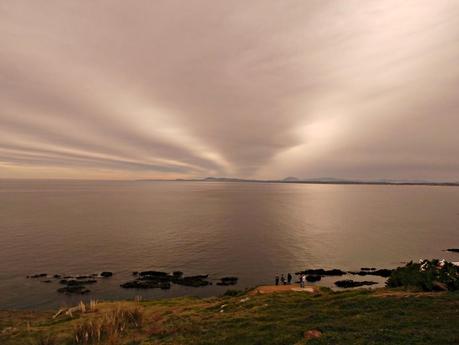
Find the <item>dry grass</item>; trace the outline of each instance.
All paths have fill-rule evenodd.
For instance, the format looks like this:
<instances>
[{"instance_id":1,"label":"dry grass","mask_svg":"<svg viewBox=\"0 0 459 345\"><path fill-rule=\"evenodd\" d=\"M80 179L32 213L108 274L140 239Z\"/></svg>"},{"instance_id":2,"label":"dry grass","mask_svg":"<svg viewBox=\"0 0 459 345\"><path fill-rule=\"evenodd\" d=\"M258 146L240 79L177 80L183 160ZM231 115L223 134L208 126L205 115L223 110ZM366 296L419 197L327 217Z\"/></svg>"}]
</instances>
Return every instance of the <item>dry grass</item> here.
<instances>
[{"instance_id":1,"label":"dry grass","mask_svg":"<svg viewBox=\"0 0 459 345\"><path fill-rule=\"evenodd\" d=\"M102 340L110 344L115 344L118 342L119 338L126 334L129 329L140 329L143 325L143 312L142 308L138 306L130 307L124 307L120 305L115 309L105 313L96 319L90 319L86 320L82 323L77 324L74 328L73 335L73 344L99 344Z\"/></svg>"}]
</instances>

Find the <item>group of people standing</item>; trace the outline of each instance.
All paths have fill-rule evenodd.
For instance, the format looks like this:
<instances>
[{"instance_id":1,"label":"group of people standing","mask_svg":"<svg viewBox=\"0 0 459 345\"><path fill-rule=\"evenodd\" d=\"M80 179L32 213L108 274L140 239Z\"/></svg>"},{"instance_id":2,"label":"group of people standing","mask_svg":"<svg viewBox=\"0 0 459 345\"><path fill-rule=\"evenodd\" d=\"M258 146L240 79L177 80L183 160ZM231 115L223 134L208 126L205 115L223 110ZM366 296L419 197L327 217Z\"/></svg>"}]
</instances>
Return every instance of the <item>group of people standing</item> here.
<instances>
[{"instance_id":1,"label":"group of people standing","mask_svg":"<svg viewBox=\"0 0 459 345\"><path fill-rule=\"evenodd\" d=\"M289 272L287 275L287 277L286 279L283 273L280 278L279 275L276 275L275 280L275 284L276 286L280 284L279 283L282 285L290 285L293 277L292 276Z\"/></svg>"},{"instance_id":2,"label":"group of people standing","mask_svg":"<svg viewBox=\"0 0 459 345\"><path fill-rule=\"evenodd\" d=\"M277 275L275 277L275 284L276 286L280 284L283 285L290 285L292 281L292 276L289 272L287 275L287 278L285 278L284 274L281 274L281 276ZM301 274L300 278L299 276L300 287L305 288L306 276L305 274Z\"/></svg>"}]
</instances>

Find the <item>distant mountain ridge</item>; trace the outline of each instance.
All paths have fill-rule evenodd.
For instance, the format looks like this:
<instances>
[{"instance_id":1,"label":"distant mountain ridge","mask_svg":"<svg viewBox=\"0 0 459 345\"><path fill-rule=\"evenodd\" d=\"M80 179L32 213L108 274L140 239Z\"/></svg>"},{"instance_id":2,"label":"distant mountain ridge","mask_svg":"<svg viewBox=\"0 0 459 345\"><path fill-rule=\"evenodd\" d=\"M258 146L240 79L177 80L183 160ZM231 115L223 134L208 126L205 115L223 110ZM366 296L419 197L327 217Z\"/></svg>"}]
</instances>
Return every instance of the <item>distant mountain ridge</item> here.
<instances>
[{"instance_id":1,"label":"distant mountain ridge","mask_svg":"<svg viewBox=\"0 0 459 345\"><path fill-rule=\"evenodd\" d=\"M441 186L459 186L459 181L454 182L448 181L413 180L407 179L346 179L329 177L309 178L305 178L301 179L293 176L289 176L281 180L269 180L247 179L227 177L210 177L191 179L177 179L173 180L149 179L144 179L139 181L177 181L200 182L242 182L265 183L287 183L310 184L351 184L374 185L418 185Z\"/></svg>"}]
</instances>

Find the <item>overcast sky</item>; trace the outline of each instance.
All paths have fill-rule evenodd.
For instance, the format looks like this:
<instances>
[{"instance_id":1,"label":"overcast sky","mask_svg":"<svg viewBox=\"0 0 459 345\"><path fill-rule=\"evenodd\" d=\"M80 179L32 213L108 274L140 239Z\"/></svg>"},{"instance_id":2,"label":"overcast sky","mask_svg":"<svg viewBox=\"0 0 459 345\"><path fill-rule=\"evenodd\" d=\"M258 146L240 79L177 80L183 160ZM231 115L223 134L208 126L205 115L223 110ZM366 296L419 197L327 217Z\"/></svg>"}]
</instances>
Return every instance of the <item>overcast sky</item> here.
<instances>
[{"instance_id":1,"label":"overcast sky","mask_svg":"<svg viewBox=\"0 0 459 345\"><path fill-rule=\"evenodd\" d=\"M315 177L374 178L402 178L459 180L459 2L455 0L355 1L291 0L267 1L172 1L107 1L36 1L2 0L0 4L0 178L163 178L229 176L252 178Z\"/></svg>"}]
</instances>

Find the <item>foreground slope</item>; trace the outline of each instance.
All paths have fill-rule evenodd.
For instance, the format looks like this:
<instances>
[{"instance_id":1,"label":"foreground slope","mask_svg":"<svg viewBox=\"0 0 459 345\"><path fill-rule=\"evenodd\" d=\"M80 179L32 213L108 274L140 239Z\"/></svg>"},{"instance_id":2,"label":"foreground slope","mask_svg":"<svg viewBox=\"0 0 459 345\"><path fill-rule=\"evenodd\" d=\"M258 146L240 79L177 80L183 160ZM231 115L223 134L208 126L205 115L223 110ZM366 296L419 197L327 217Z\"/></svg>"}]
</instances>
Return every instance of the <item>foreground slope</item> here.
<instances>
[{"instance_id":1,"label":"foreground slope","mask_svg":"<svg viewBox=\"0 0 459 345\"><path fill-rule=\"evenodd\" d=\"M250 294L228 297L220 297L202 299L189 297L140 302L110 302L97 304L92 312L87 305L85 313L77 312L52 318L54 312L44 312L6 311L0 312L0 343L6 345L40 344L45 345L91 343L91 335L85 340L83 332L98 332L102 344L238 344L279 344L459 344L459 292L435 293L413 293L384 289L374 291L358 290L335 293L325 289L313 293L288 292L265 294ZM304 334L310 330L319 330L322 334L319 338L305 339Z\"/></svg>"}]
</instances>

